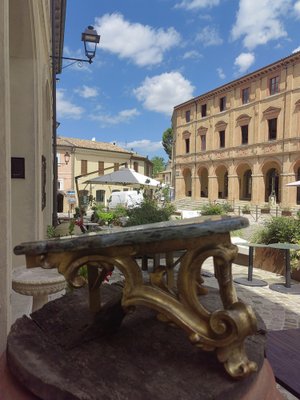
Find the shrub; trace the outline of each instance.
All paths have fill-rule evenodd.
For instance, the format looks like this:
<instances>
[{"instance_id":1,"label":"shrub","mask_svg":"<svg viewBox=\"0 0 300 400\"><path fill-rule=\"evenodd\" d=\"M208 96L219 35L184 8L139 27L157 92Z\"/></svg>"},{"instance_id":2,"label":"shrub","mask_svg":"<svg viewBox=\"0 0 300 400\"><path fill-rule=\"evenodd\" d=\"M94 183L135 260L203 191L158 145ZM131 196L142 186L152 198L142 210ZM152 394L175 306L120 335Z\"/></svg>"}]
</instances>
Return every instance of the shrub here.
<instances>
[{"instance_id":1,"label":"shrub","mask_svg":"<svg viewBox=\"0 0 300 400\"><path fill-rule=\"evenodd\" d=\"M250 214L250 206L247 204L245 204L242 208L242 212L245 213Z\"/></svg>"},{"instance_id":2,"label":"shrub","mask_svg":"<svg viewBox=\"0 0 300 400\"><path fill-rule=\"evenodd\" d=\"M253 235L252 240L255 243L270 244L279 242L284 243L300 244L300 221L299 219L280 217L272 217L271 220L265 222L264 227ZM291 268L298 268L300 256L300 251L291 250Z\"/></svg>"},{"instance_id":3,"label":"shrub","mask_svg":"<svg viewBox=\"0 0 300 400\"><path fill-rule=\"evenodd\" d=\"M234 210L234 208L230 203L226 202L222 204L223 210L224 208L225 213L233 212Z\"/></svg>"},{"instance_id":4,"label":"shrub","mask_svg":"<svg viewBox=\"0 0 300 400\"><path fill-rule=\"evenodd\" d=\"M264 227L256 232L253 236L252 241L256 243L270 244L275 243L281 242L282 243L287 242L297 244L300 240L300 221L296 219L292 218L277 217L273 217L264 223Z\"/></svg>"},{"instance_id":5,"label":"shrub","mask_svg":"<svg viewBox=\"0 0 300 400\"><path fill-rule=\"evenodd\" d=\"M175 210L175 207L168 202L165 206L159 207L156 201L149 199L145 199L143 203L138 207L131 209L127 210L128 222L127 220L126 226L132 226L145 224L166 221L168 221Z\"/></svg>"},{"instance_id":6,"label":"shrub","mask_svg":"<svg viewBox=\"0 0 300 400\"><path fill-rule=\"evenodd\" d=\"M205 204L201 207L201 214L204 215L219 215L226 214L226 212L223 205L218 203L213 203L209 202L211 203Z\"/></svg>"}]
</instances>

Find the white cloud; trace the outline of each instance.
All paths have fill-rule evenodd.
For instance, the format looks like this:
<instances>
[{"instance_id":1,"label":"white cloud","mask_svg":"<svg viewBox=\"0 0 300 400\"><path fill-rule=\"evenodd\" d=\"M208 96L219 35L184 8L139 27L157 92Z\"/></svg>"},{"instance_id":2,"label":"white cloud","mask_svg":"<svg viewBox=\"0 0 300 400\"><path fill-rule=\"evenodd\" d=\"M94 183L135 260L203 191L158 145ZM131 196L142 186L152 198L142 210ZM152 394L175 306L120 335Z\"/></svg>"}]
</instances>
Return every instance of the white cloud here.
<instances>
[{"instance_id":1,"label":"white cloud","mask_svg":"<svg viewBox=\"0 0 300 400\"><path fill-rule=\"evenodd\" d=\"M101 33L101 48L117 55L122 59L127 58L139 66L146 66L161 63L165 52L175 46L180 42L180 35L173 27L166 30L162 29L156 29L147 25L143 25L139 23L132 23L124 19L123 15L116 13L114 14L106 14L100 18L96 18L96 24L95 29Z\"/></svg>"},{"instance_id":2,"label":"white cloud","mask_svg":"<svg viewBox=\"0 0 300 400\"><path fill-rule=\"evenodd\" d=\"M195 59L195 60L199 59L203 57L202 54L195 50L190 50L192 51L188 51L184 53L183 58L184 59Z\"/></svg>"},{"instance_id":3,"label":"white cloud","mask_svg":"<svg viewBox=\"0 0 300 400\"><path fill-rule=\"evenodd\" d=\"M300 51L300 46L299 46L292 51L293 54L299 51Z\"/></svg>"},{"instance_id":4,"label":"white cloud","mask_svg":"<svg viewBox=\"0 0 300 400\"><path fill-rule=\"evenodd\" d=\"M116 143L120 146L127 149L133 149L134 151L141 152L147 152L152 153L158 150L162 150L163 148L162 143L161 141L155 142L151 141L148 139L140 139L142 140L131 141L133 142L120 143Z\"/></svg>"},{"instance_id":5,"label":"white cloud","mask_svg":"<svg viewBox=\"0 0 300 400\"><path fill-rule=\"evenodd\" d=\"M94 115L90 117L94 120L95 120L99 121L103 123L103 126L120 124L121 123L126 123L128 122L140 114L138 110L134 108L135 109L125 109L114 115L106 114L104 114Z\"/></svg>"},{"instance_id":6,"label":"white cloud","mask_svg":"<svg viewBox=\"0 0 300 400\"><path fill-rule=\"evenodd\" d=\"M65 94L63 90L57 90L56 95L56 102L58 118L62 117L66 118L75 119L80 119L84 111L83 107L78 106L73 103L68 99L66 99Z\"/></svg>"},{"instance_id":7,"label":"white cloud","mask_svg":"<svg viewBox=\"0 0 300 400\"><path fill-rule=\"evenodd\" d=\"M220 79L222 79L222 80L226 78L226 76L222 68L218 67L220 68L217 68L217 72Z\"/></svg>"},{"instance_id":8,"label":"white cloud","mask_svg":"<svg viewBox=\"0 0 300 400\"><path fill-rule=\"evenodd\" d=\"M294 11L296 15L296 17L300 19L300 1L296 1L296 3L294 5Z\"/></svg>"},{"instance_id":9,"label":"white cloud","mask_svg":"<svg viewBox=\"0 0 300 400\"><path fill-rule=\"evenodd\" d=\"M140 86L133 91L138 100L142 102L145 109L166 114L168 116L172 114L173 107L192 98L194 89L191 83L178 72L170 72L155 76L151 78L147 77Z\"/></svg>"},{"instance_id":10,"label":"white cloud","mask_svg":"<svg viewBox=\"0 0 300 400\"><path fill-rule=\"evenodd\" d=\"M231 31L231 36L234 41L242 37L244 46L250 50L255 48L256 46L265 44L272 40L274 40L288 36L280 19L288 13L291 5L291 0L260 0L259 5L254 0L240 0L236 21Z\"/></svg>"},{"instance_id":11,"label":"white cloud","mask_svg":"<svg viewBox=\"0 0 300 400\"><path fill-rule=\"evenodd\" d=\"M81 97L86 98L96 97L98 96L98 92L97 88L91 87L89 87L85 85L84 84L81 88L75 89L75 93L78 93Z\"/></svg>"},{"instance_id":12,"label":"white cloud","mask_svg":"<svg viewBox=\"0 0 300 400\"><path fill-rule=\"evenodd\" d=\"M174 6L176 7L174 8L183 8L188 10L192 10L206 8L211 8L211 7L219 5L220 1L221 0L184 0Z\"/></svg>"},{"instance_id":13,"label":"white cloud","mask_svg":"<svg viewBox=\"0 0 300 400\"><path fill-rule=\"evenodd\" d=\"M197 34L196 39L197 41L201 42L204 47L219 45L223 43L223 41L218 32L217 29L211 26L207 26L202 29L202 31Z\"/></svg>"},{"instance_id":14,"label":"white cloud","mask_svg":"<svg viewBox=\"0 0 300 400\"><path fill-rule=\"evenodd\" d=\"M253 53L241 53L235 60L234 64L238 69L239 72L242 73L246 72L249 68L254 62L255 61L255 57Z\"/></svg>"}]
</instances>

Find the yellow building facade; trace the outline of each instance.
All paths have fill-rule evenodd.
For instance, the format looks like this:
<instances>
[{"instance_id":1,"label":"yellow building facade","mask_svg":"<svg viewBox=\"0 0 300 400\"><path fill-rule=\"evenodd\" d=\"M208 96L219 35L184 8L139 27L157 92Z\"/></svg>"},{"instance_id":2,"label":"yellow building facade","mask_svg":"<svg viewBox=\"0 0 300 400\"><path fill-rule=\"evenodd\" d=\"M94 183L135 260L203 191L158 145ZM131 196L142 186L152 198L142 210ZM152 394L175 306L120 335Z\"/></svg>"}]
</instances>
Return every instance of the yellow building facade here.
<instances>
[{"instance_id":1,"label":"yellow building facade","mask_svg":"<svg viewBox=\"0 0 300 400\"><path fill-rule=\"evenodd\" d=\"M74 212L74 207L78 206L78 193L82 198L80 204L85 203L89 196L93 197L97 203L107 204L107 200L114 190L128 190L129 186L89 184L85 182L90 179L116 171L126 166L133 169L137 172L151 177L153 169L152 162L146 157L141 156L132 151L128 151L112 143L94 141L75 138L58 137L57 142L58 174L59 191L58 196L58 212ZM70 156L69 160L65 156L66 152Z\"/></svg>"},{"instance_id":2,"label":"yellow building facade","mask_svg":"<svg viewBox=\"0 0 300 400\"><path fill-rule=\"evenodd\" d=\"M53 133L55 125L53 123L53 107L55 74L60 72L60 62L56 62L56 69L51 58L54 54L58 61L62 53L66 7L66 0L28 0L24 1L14 0L1 0L0 5L0 157L1 162L0 175L0 212L1 230L0 255L0 354L5 349L7 336L12 320L11 304L12 298L12 273L14 268L25 264L25 258L13 255L13 248L22 242L44 239L46 235L47 225L51 225L53 210Z\"/></svg>"},{"instance_id":3,"label":"yellow building facade","mask_svg":"<svg viewBox=\"0 0 300 400\"><path fill-rule=\"evenodd\" d=\"M300 52L288 57L174 107L172 122L174 136L173 155L173 182L177 199L189 197L195 200L212 201L222 200L235 204L247 202L252 205L262 206L266 203L283 207L294 207L300 204L300 193L298 188L285 186L289 183L300 179Z\"/></svg>"}]
</instances>

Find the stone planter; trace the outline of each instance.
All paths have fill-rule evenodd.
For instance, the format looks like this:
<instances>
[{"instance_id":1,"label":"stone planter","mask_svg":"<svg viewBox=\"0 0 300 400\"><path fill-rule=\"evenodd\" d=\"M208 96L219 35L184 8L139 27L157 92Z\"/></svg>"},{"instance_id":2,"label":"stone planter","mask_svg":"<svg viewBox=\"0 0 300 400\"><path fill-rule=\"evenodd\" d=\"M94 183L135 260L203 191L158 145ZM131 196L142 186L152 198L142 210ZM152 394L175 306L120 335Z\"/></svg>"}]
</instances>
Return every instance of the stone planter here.
<instances>
[{"instance_id":1,"label":"stone planter","mask_svg":"<svg viewBox=\"0 0 300 400\"><path fill-rule=\"evenodd\" d=\"M270 213L270 209L261 209L261 214L269 214Z\"/></svg>"},{"instance_id":2,"label":"stone planter","mask_svg":"<svg viewBox=\"0 0 300 400\"><path fill-rule=\"evenodd\" d=\"M282 216L292 216L292 212L288 210L282 210L281 213Z\"/></svg>"},{"instance_id":3,"label":"stone planter","mask_svg":"<svg viewBox=\"0 0 300 400\"><path fill-rule=\"evenodd\" d=\"M294 269L296 268L292 269L291 274L291 278L295 280L300 282L300 269Z\"/></svg>"}]
</instances>

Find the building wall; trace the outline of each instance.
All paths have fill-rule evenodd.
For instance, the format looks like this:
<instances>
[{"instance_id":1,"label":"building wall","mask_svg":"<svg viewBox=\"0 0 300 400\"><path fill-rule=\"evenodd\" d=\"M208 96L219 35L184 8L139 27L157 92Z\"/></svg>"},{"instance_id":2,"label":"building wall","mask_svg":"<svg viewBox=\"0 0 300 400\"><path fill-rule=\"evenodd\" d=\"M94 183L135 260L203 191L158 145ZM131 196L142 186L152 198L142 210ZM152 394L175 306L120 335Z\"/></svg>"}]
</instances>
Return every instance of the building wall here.
<instances>
[{"instance_id":1,"label":"building wall","mask_svg":"<svg viewBox=\"0 0 300 400\"><path fill-rule=\"evenodd\" d=\"M12 272L13 268L20 265L25 265L25 257L13 256L13 248L22 242L36 240L45 238L47 225L51 224L52 204L52 93L51 87L52 77L52 71L50 59L51 31L50 1L23 0L2 0L0 4L0 125L0 157L1 161L0 176L1 191L0 196L0 215L2 238L0 246L0 353L4 350L6 343L6 338L11 322L11 307L10 303ZM12 178L11 158L19 158L24 160L25 172L24 177Z\"/></svg>"},{"instance_id":2,"label":"building wall","mask_svg":"<svg viewBox=\"0 0 300 400\"><path fill-rule=\"evenodd\" d=\"M298 53L255 72L175 107L173 115L174 144L173 155L173 172L176 198L190 196L195 199L215 201L221 198L231 202L248 201L255 206L269 201L269 195L273 188L276 195L276 202L282 206L294 206L300 203L299 194L296 188L285 188L287 183L298 179L300 140L300 54ZM276 138L269 137L269 120L277 120ZM278 76L278 92L270 95L270 81ZM248 143L242 143L242 126L248 126ZM243 104L242 93L245 88L249 88L249 101ZM225 111L220 111L220 101L221 97L226 97ZM225 131L224 147L221 147L220 132ZM201 115L205 104L207 112L206 116Z\"/></svg>"},{"instance_id":3,"label":"building wall","mask_svg":"<svg viewBox=\"0 0 300 400\"><path fill-rule=\"evenodd\" d=\"M0 158L1 162L0 175L0 184L1 188L0 203L1 238L0 243L0 339L0 354L5 350L6 338L10 326L11 312L10 300L12 265L11 224L11 193L10 160L11 147L10 138L10 92L9 83L10 79L9 68L9 49L7 45L9 38L9 26L7 22L9 19L9 0L4 0L0 2L0 96L0 139L1 143L0 150Z\"/></svg>"},{"instance_id":4,"label":"building wall","mask_svg":"<svg viewBox=\"0 0 300 400\"><path fill-rule=\"evenodd\" d=\"M103 161L104 174L108 174L114 172L114 168L122 168L126 165L133 170L135 165L140 173L148 176L152 174L152 164L148 159L129 152L121 151L113 151L94 149L92 148L68 147L58 144L57 150L59 155L58 158L59 162L58 167L58 180L62 182L62 190L65 194L63 212L73 212L75 206L78 206L77 191L75 181L75 177L77 177L79 191L83 190L87 190L89 195L96 199L96 193L99 189L104 191L104 205L109 197L114 190L128 190L129 186L89 184L85 183L88 180L99 176L98 169L98 163ZM68 197L68 191L75 191L76 195L76 203L70 203ZM71 157L68 165L65 165L64 159L64 155L67 150ZM87 175L83 176L82 165L82 161L87 162Z\"/></svg>"}]
</instances>

